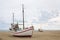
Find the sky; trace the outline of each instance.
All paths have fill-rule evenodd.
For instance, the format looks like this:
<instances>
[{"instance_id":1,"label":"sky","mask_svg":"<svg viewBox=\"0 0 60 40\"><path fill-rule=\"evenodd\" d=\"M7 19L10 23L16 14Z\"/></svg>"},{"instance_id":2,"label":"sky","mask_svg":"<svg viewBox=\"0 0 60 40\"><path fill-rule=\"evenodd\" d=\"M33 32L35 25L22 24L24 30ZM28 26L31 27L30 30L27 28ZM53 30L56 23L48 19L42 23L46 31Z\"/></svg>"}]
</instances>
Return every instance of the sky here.
<instances>
[{"instance_id":1,"label":"sky","mask_svg":"<svg viewBox=\"0 0 60 40\"><path fill-rule=\"evenodd\" d=\"M47 29L47 30L59 30L60 28L59 26L58 27L57 26L55 27L55 26L53 26L52 24L50 24L50 22L49 21L52 19L52 20L54 20L54 18L56 18L60 16L59 14L60 14L60 0L0 0L0 30L6 30L9 29L9 27L12 27L10 25L12 23L12 13L14 13L14 15L15 17L14 18L15 21L14 22L17 23L18 20L18 23L22 23L22 4L24 4L24 14L26 15L24 17L25 18L25 23L30 24L30 25L32 24L36 26L35 29L37 28L38 29L41 26L42 23L42 29ZM48 25L48 27L46 25ZM50 27L51 25L52 27ZM48 24L45 23L48 23ZM46 24L46 25L43 24ZM59 18L58 19L59 20ZM38 25L38 24L40 24ZM37 26L39 26L37 27ZM56 20L57 21L57 20ZM60 22L59 22L60 23ZM49 25L48 25L49 24ZM46 27L45 26L46 26Z\"/></svg>"}]
</instances>

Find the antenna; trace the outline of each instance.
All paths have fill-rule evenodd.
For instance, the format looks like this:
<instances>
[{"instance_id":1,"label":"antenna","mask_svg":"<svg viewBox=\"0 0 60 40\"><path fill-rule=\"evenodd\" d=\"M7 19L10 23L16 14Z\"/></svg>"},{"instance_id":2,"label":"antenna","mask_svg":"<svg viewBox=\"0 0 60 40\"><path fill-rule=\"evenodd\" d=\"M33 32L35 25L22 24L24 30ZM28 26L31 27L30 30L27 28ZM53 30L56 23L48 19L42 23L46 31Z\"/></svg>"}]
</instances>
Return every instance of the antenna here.
<instances>
[{"instance_id":1,"label":"antenna","mask_svg":"<svg viewBox=\"0 0 60 40\"><path fill-rule=\"evenodd\" d=\"M22 8L23 18L23 30L24 28L24 4L22 4Z\"/></svg>"}]
</instances>

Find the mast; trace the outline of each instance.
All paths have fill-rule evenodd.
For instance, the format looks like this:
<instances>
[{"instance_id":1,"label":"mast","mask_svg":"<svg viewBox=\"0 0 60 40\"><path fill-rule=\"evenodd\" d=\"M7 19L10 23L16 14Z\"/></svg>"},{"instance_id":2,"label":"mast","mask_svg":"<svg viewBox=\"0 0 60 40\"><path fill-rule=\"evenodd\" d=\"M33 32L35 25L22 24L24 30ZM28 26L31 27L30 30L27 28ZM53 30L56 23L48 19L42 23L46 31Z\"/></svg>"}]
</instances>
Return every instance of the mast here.
<instances>
[{"instance_id":1,"label":"mast","mask_svg":"<svg viewBox=\"0 0 60 40\"><path fill-rule=\"evenodd\" d=\"M22 4L22 10L23 22L23 30L24 28L24 4Z\"/></svg>"},{"instance_id":2,"label":"mast","mask_svg":"<svg viewBox=\"0 0 60 40\"><path fill-rule=\"evenodd\" d=\"M14 23L14 12L13 14L13 25Z\"/></svg>"}]
</instances>

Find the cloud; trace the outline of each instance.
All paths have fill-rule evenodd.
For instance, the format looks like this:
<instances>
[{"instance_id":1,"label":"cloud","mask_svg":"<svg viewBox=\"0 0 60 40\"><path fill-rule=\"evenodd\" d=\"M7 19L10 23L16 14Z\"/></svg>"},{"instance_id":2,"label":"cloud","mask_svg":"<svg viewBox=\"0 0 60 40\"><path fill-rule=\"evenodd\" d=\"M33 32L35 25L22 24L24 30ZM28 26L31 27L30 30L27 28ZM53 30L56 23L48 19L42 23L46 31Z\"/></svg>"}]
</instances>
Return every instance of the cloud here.
<instances>
[{"instance_id":1,"label":"cloud","mask_svg":"<svg viewBox=\"0 0 60 40\"><path fill-rule=\"evenodd\" d=\"M59 4L60 6L60 1L58 0L0 0L0 20L1 24L0 22L1 28L2 30L2 25L3 25L7 28L8 25L9 27L11 22L12 24L12 13L16 14L15 15L14 19L16 23L17 21L21 23L22 23L22 2L24 5L24 9L25 13L24 11L25 15L25 22L32 23L44 23L48 22L48 19L52 18L57 17L56 14L57 16L57 11L56 13L55 10L60 11L60 7ZM52 11L53 9L54 11Z\"/></svg>"}]
</instances>

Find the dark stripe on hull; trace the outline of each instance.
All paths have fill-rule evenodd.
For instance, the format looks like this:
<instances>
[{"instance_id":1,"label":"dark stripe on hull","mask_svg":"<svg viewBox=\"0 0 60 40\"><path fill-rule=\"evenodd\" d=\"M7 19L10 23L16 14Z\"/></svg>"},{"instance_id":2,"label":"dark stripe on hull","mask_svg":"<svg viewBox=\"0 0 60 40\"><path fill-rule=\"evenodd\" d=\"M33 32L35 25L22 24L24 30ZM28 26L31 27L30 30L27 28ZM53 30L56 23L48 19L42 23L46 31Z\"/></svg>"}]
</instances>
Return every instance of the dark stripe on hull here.
<instances>
[{"instance_id":1,"label":"dark stripe on hull","mask_svg":"<svg viewBox=\"0 0 60 40\"><path fill-rule=\"evenodd\" d=\"M14 35L12 36L19 37L32 37L32 35Z\"/></svg>"},{"instance_id":2,"label":"dark stripe on hull","mask_svg":"<svg viewBox=\"0 0 60 40\"><path fill-rule=\"evenodd\" d=\"M20 32L13 33L16 34L17 34L25 32L32 30L33 29L27 29L29 30L25 30Z\"/></svg>"}]
</instances>

